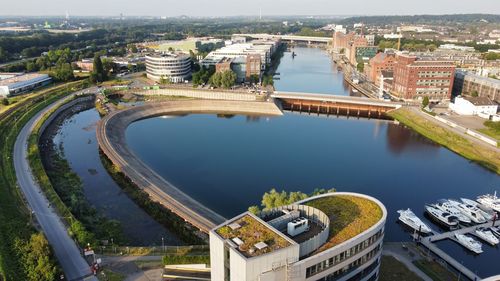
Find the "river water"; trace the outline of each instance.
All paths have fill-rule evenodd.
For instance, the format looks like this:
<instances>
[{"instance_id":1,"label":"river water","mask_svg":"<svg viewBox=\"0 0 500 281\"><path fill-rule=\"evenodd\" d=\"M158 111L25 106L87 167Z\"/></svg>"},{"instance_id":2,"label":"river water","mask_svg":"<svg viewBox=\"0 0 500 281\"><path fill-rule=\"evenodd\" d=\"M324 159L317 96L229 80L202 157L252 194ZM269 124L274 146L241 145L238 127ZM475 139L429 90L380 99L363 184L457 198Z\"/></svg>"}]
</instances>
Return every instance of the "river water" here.
<instances>
[{"instance_id":1,"label":"river water","mask_svg":"<svg viewBox=\"0 0 500 281\"><path fill-rule=\"evenodd\" d=\"M443 198L475 197L492 191L500 186L500 179L497 175L426 139L412 131L388 121L348 118L329 118L313 115L288 113L281 117L269 118L265 117L253 118L242 116L222 118L212 115L191 115L173 118L154 118L138 121L129 127L126 135L128 144L141 159L169 181L199 201L228 218L243 212L251 205L259 204L262 194L272 188L281 190L310 192L316 188L335 188L339 191L349 191L365 193L376 197L386 205L388 212L388 221L386 227L386 241L409 241L409 234L397 221L397 209L411 208L423 219L424 204ZM276 89L284 91L299 91L347 95L351 94L349 88L343 81L342 75L323 50L296 47L297 58L292 59L290 53L285 53L278 69L280 80L275 82ZM500 259L500 250L483 244L484 253L479 256L469 255L460 245L447 241L438 245L483 277L500 273L497 266Z\"/></svg>"}]
</instances>

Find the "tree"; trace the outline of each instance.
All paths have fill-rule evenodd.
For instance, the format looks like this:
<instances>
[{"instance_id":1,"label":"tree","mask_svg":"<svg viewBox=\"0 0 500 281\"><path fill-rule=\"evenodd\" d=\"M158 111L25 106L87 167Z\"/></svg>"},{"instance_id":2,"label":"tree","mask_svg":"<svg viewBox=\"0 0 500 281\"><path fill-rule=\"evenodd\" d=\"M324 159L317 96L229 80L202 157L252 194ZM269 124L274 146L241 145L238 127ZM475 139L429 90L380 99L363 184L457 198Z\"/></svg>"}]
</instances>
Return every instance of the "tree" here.
<instances>
[{"instance_id":1,"label":"tree","mask_svg":"<svg viewBox=\"0 0 500 281\"><path fill-rule=\"evenodd\" d=\"M56 67L56 68L52 75L55 80L63 82L69 81L74 79L73 69L72 68L70 63L65 63L61 65Z\"/></svg>"},{"instance_id":2,"label":"tree","mask_svg":"<svg viewBox=\"0 0 500 281\"><path fill-rule=\"evenodd\" d=\"M251 205L248 209L249 212L253 214L257 214L261 211L259 207L260 206L254 205L252 207Z\"/></svg>"},{"instance_id":3,"label":"tree","mask_svg":"<svg viewBox=\"0 0 500 281\"><path fill-rule=\"evenodd\" d=\"M262 80L262 86L266 87L267 86L273 86L274 84L274 80L272 76L270 75L265 75Z\"/></svg>"},{"instance_id":4,"label":"tree","mask_svg":"<svg viewBox=\"0 0 500 281\"><path fill-rule=\"evenodd\" d=\"M0 48L0 62L3 62L8 60L8 55L6 51L1 47Z\"/></svg>"},{"instance_id":5,"label":"tree","mask_svg":"<svg viewBox=\"0 0 500 281\"><path fill-rule=\"evenodd\" d=\"M364 70L364 63L362 62L360 62L357 64L357 68L358 72L363 72Z\"/></svg>"},{"instance_id":6,"label":"tree","mask_svg":"<svg viewBox=\"0 0 500 281\"><path fill-rule=\"evenodd\" d=\"M168 84L170 84L170 80L169 78L164 76L163 74L160 78L159 83L163 85Z\"/></svg>"},{"instance_id":7,"label":"tree","mask_svg":"<svg viewBox=\"0 0 500 281\"><path fill-rule=\"evenodd\" d=\"M427 96L425 96L422 101L422 107L425 108L429 105L429 97Z\"/></svg>"},{"instance_id":8,"label":"tree","mask_svg":"<svg viewBox=\"0 0 500 281\"><path fill-rule=\"evenodd\" d=\"M6 106L10 104L9 100L7 99L9 98L3 98L2 101L2 105Z\"/></svg>"},{"instance_id":9,"label":"tree","mask_svg":"<svg viewBox=\"0 0 500 281\"><path fill-rule=\"evenodd\" d=\"M472 90L471 96L474 97L478 97L479 95L478 91L474 90L473 92Z\"/></svg>"},{"instance_id":10,"label":"tree","mask_svg":"<svg viewBox=\"0 0 500 281\"><path fill-rule=\"evenodd\" d=\"M259 75L255 74L251 75L249 78L249 82L255 84L257 84L259 81Z\"/></svg>"},{"instance_id":11,"label":"tree","mask_svg":"<svg viewBox=\"0 0 500 281\"><path fill-rule=\"evenodd\" d=\"M51 281L56 279L57 269L51 257L52 255L48 242L41 232L36 234L32 234L28 242L16 241L17 247L22 254L22 259L24 263L24 268L30 281Z\"/></svg>"},{"instance_id":12,"label":"tree","mask_svg":"<svg viewBox=\"0 0 500 281\"><path fill-rule=\"evenodd\" d=\"M100 82L107 80L107 74L104 69L102 61L99 55L97 55L94 57L93 66L93 70L90 76L90 78L91 82L95 83Z\"/></svg>"}]
</instances>

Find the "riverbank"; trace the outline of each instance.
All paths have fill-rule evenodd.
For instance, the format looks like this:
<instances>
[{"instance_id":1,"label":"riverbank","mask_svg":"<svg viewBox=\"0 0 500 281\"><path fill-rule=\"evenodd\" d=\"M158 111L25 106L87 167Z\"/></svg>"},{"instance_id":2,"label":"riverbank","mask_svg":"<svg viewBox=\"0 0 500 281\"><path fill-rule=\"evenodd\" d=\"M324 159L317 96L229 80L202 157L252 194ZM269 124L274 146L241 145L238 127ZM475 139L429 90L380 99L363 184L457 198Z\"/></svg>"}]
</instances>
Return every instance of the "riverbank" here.
<instances>
[{"instance_id":1,"label":"riverbank","mask_svg":"<svg viewBox=\"0 0 500 281\"><path fill-rule=\"evenodd\" d=\"M470 141L459 135L420 116L416 113L407 108L402 108L391 112L388 115L417 132L437 143L462 156L488 169L500 174L500 154L496 150L487 148L479 145L475 145Z\"/></svg>"},{"instance_id":2,"label":"riverbank","mask_svg":"<svg viewBox=\"0 0 500 281\"><path fill-rule=\"evenodd\" d=\"M33 215L19 189L12 155L14 154L14 144L24 125L28 123L31 118L41 111L48 105L69 94L73 87L81 87L80 83L73 82L44 90L44 92L35 98L28 98L18 103L14 106L2 113L0 120L0 130L2 133L2 138L0 138L0 151L3 156L0 160L0 222L0 241L0 279L5 280L33 280L28 278L28 274L35 274L29 266L29 264L37 264L40 261L34 260L26 260L30 257L24 247L20 248L19 245L26 245L30 240L33 235L37 235L37 231L34 227ZM46 261L50 266L54 266L54 262L50 253L50 258L40 262L38 269L43 269L46 265ZM41 241L47 241L44 237Z\"/></svg>"}]
</instances>

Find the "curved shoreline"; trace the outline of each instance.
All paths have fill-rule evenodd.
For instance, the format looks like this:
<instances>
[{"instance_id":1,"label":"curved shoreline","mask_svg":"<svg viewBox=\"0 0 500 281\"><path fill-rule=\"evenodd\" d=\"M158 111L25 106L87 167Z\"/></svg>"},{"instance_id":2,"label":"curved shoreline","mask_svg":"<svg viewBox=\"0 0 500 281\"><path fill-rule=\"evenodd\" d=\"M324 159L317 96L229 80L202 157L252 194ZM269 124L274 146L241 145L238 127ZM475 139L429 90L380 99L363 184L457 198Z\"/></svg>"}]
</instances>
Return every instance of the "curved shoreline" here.
<instances>
[{"instance_id":1,"label":"curved shoreline","mask_svg":"<svg viewBox=\"0 0 500 281\"><path fill-rule=\"evenodd\" d=\"M273 102L254 102L211 100L190 100L188 101L173 101L148 104L114 112L104 117L98 125L96 134L99 145L104 154L133 182L140 188L149 194L152 199L159 202L173 212L197 228L206 233L227 219L208 208L173 185L159 175L137 157L128 147L126 143L125 134L127 127L132 123L144 119L164 115L199 114L203 113L222 114L234 114L278 116L283 114Z\"/></svg>"}]
</instances>

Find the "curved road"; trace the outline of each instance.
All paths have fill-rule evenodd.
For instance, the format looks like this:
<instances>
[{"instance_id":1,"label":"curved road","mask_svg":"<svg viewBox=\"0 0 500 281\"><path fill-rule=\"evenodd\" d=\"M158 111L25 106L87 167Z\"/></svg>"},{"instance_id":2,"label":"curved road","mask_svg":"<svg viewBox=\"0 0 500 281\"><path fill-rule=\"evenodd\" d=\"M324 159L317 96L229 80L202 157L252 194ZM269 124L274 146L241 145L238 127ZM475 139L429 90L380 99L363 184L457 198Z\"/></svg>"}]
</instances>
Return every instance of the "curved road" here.
<instances>
[{"instance_id":1,"label":"curved road","mask_svg":"<svg viewBox=\"0 0 500 281\"><path fill-rule=\"evenodd\" d=\"M16 140L14 150L13 160L18 184L26 199L31 209L53 249L57 258L65 273L67 280L98 280L91 273L90 267L81 255L80 251L75 243L70 237L63 223L49 203L38 184L34 178L27 157L27 151L28 139L35 125L46 112L63 103L67 99L63 98L47 107L32 117L26 125L22 129ZM78 92L70 96L77 94Z\"/></svg>"}]
</instances>

